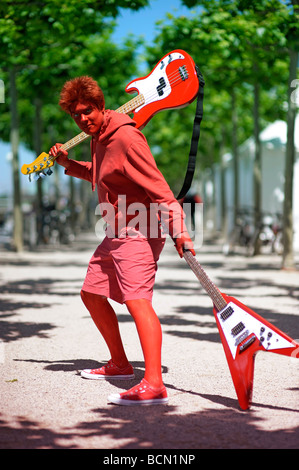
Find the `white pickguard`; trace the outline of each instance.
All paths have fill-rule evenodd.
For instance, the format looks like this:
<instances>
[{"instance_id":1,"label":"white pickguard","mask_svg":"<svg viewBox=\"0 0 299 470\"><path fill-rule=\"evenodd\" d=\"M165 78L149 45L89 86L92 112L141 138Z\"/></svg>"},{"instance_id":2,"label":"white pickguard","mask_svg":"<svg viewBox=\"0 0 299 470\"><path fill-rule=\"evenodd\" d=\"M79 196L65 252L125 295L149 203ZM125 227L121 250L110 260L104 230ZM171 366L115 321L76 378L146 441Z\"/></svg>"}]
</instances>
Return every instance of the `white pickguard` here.
<instances>
[{"instance_id":1,"label":"white pickguard","mask_svg":"<svg viewBox=\"0 0 299 470\"><path fill-rule=\"evenodd\" d=\"M127 92L133 91L133 89L137 89L139 93L143 95L145 100L144 104L134 110L137 112L149 103L165 99L171 92L171 86L168 78L166 72L167 65L172 61L186 58L180 53L172 53L165 57L157 65L150 75L143 79L139 79L131 83L126 89ZM159 95L158 90L159 85L163 93L164 94Z\"/></svg>"},{"instance_id":2,"label":"white pickguard","mask_svg":"<svg viewBox=\"0 0 299 470\"><path fill-rule=\"evenodd\" d=\"M269 327L232 302L229 302L225 308L217 313L218 318L222 329L233 357L235 360L238 345L241 342L252 333L256 336L266 351L270 351L276 349L282 349L292 347L294 347L294 344L284 338ZM237 334L233 336L232 332L239 325L240 325L239 329L242 330ZM222 317L225 312L232 312L226 319L222 319Z\"/></svg>"}]
</instances>

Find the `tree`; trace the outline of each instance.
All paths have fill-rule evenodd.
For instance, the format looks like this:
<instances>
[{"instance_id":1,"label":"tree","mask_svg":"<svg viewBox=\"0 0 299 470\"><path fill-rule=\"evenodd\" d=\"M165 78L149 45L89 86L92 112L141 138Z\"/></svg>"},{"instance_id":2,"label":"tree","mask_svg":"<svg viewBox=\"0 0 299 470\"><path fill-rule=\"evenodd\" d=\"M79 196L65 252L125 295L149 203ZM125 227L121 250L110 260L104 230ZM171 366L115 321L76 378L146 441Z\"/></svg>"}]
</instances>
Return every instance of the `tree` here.
<instances>
[{"instance_id":1,"label":"tree","mask_svg":"<svg viewBox=\"0 0 299 470\"><path fill-rule=\"evenodd\" d=\"M295 140L294 136L297 107L296 101L292 99L293 90L292 85L297 77L299 40L298 38L299 10L299 0L292 0L289 4L292 8L289 20L287 35L289 51L289 70L288 93L287 135L286 155L285 174L285 190L283 218L283 237L284 247L282 265L283 269L294 269L295 265L293 245L293 184L294 174L295 152Z\"/></svg>"},{"instance_id":2,"label":"tree","mask_svg":"<svg viewBox=\"0 0 299 470\"><path fill-rule=\"evenodd\" d=\"M17 74L26 69L41 69L46 57L51 74L57 74L57 54L60 55L60 50L66 56L81 50L87 37L103 32L109 27L108 19L117 17L121 8L129 8L138 9L149 4L149 0L137 0L133 1L123 0L98 1L72 0L14 1L6 0L1 3L0 10L0 57L1 69L9 74L10 78L11 124L11 136L13 140L12 150L13 156L14 206L14 233L13 244L17 252L23 249L21 200L20 193L20 186L18 174L19 163L18 159L19 125L17 99Z\"/></svg>"},{"instance_id":3,"label":"tree","mask_svg":"<svg viewBox=\"0 0 299 470\"><path fill-rule=\"evenodd\" d=\"M255 65L259 69L264 60L257 53L268 54L270 63L266 59L267 69L258 70L258 75L262 72L255 84L255 135L257 152L255 169L256 193L256 208L258 208L260 197L259 183L260 177L260 151L259 134L260 130L258 108L260 82L265 86L265 81L269 79L269 71L273 74L274 68L280 60L280 66L283 59L289 63L289 74L288 78L278 72L277 77L282 81L288 82L287 93L288 110L287 117L287 139L285 173L285 183L283 215L283 229L284 249L282 263L282 268L294 268L293 239L293 178L295 154L294 135L295 121L297 110L296 105L291 99L293 90L292 85L297 76L299 42L298 38L299 10L299 0L291 0L283 2L275 0L254 0L250 2L243 0L230 1L182 0L189 8L199 4L208 10L215 6L219 9L219 6L232 13L237 10L242 12L242 15L246 15L246 20L250 17L259 19L257 35L251 34L249 43L253 48L253 52L256 57ZM246 33L242 40L249 41ZM272 62L270 57L268 52L272 52ZM268 37L265 41L265 34Z\"/></svg>"},{"instance_id":4,"label":"tree","mask_svg":"<svg viewBox=\"0 0 299 470\"><path fill-rule=\"evenodd\" d=\"M238 172L238 145L255 130L256 144L255 185L256 189L255 206L256 212L260 213L260 195L261 173L259 133L265 117L261 103L264 98L264 92L278 85L276 69L281 77L283 72L282 59L275 54L278 43L283 43L284 38L277 26L273 34L269 34L268 30L272 31L272 23L278 23L278 19L274 16L265 15L266 2L259 2L260 6L258 10L248 8L238 2L229 2L224 0L194 1L189 0L182 3L190 7L197 6L201 8L188 17L168 15L168 22L161 22L162 28L155 41L156 45L150 52L168 48L182 48L189 52L201 69L206 80L203 128L200 150L202 154L205 138L209 141L206 145L208 152L207 156L200 155L202 162L210 165L215 162L215 153L211 157L211 149L223 147L223 143L232 149L234 168L234 185L235 217L239 203ZM281 104L272 108L277 117L277 109L283 109ZM252 107L253 112L248 116L248 106ZM220 96L222 100L216 98Z\"/></svg>"}]
</instances>

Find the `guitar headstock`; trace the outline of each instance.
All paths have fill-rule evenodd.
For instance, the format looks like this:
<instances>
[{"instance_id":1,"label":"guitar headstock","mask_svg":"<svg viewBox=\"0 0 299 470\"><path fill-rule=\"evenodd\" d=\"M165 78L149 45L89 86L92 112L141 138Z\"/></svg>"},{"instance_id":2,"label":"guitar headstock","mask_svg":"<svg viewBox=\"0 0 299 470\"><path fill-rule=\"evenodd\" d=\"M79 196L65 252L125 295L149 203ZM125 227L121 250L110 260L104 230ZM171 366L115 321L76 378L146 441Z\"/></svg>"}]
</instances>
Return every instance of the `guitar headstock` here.
<instances>
[{"instance_id":1,"label":"guitar headstock","mask_svg":"<svg viewBox=\"0 0 299 470\"><path fill-rule=\"evenodd\" d=\"M25 175L29 175L33 173L38 173L43 172L43 171L48 169L54 165L54 159L48 154L44 152L43 151L32 163L28 164L24 164L21 168L21 172Z\"/></svg>"}]
</instances>

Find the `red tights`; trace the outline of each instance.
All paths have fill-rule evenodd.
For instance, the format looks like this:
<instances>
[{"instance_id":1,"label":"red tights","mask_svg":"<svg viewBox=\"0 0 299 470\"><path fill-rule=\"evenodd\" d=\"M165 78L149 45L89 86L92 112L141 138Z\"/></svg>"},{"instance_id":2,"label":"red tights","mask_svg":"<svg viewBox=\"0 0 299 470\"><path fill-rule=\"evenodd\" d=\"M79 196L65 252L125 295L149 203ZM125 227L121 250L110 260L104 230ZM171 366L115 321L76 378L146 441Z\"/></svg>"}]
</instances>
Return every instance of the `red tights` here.
<instances>
[{"instance_id":1,"label":"red tights","mask_svg":"<svg viewBox=\"0 0 299 470\"><path fill-rule=\"evenodd\" d=\"M145 373L144 378L154 387L161 387L163 384L162 380L161 365L162 332L160 322L152 306L151 302L145 299L127 300L126 305L135 322L143 353L145 364ZM120 334L117 317L107 298L99 295L90 293L82 290L81 297L95 324L102 335L107 345L110 352L112 361L121 368L125 367L129 363L125 352Z\"/></svg>"}]
</instances>

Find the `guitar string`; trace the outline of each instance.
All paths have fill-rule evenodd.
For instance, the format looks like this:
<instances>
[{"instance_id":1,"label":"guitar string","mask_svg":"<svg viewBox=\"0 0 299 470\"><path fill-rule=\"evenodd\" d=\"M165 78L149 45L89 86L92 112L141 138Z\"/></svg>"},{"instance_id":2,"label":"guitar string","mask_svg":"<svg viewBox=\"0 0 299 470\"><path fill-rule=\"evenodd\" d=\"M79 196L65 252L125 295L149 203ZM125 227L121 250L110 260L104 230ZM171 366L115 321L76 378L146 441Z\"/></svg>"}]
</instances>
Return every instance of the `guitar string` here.
<instances>
[{"instance_id":1,"label":"guitar string","mask_svg":"<svg viewBox=\"0 0 299 470\"><path fill-rule=\"evenodd\" d=\"M196 259L190 255L186 253L185 258L191 268L194 272L198 278L200 282L212 299L217 310L218 311L222 310L227 304L221 293L214 283L209 278L206 273Z\"/></svg>"},{"instance_id":2,"label":"guitar string","mask_svg":"<svg viewBox=\"0 0 299 470\"><path fill-rule=\"evenodd\" d=\"M182 81L184 81L181 74L178 69L169 75L168 79L169 83L165 87L167 91L171 89L177 85ZM69 144L73 145L71 147L67 146L66 147L62 146L65 149L69 149L78 144L82 141L90 137L87 133L82 132L69 141L63 145ZM145 101L150 102L156 97L156 91L151 90L150 93L143 94ZM53 161L57 158L50 155L47 160ZM138 98L141 95L137 95L136 97L131 100L132 101L136 99L138 102ZM126 103L118 109L125 108L128 103ZM188 70L185 65L185 70L188 75ZM74 143L74 145L71 144Z\"/></svg>"},{"instance_id":3,"label":"guitar string","mask_svg":"<svg viewBox=\"0 0 299 470\"><path fill-rule=\"evenodd\" d=\"M172 88L179 84L182 81L184 81L179 71L178 70L174 72L168 77L169 84L168 84L165 86L166 90L169 90L169 88ZM155 97L156 99L156 89L154 90L150 90L150 92L146 94L142 95L147 99L145 100L151 102Z\"/></svg>"}]
</instances>

